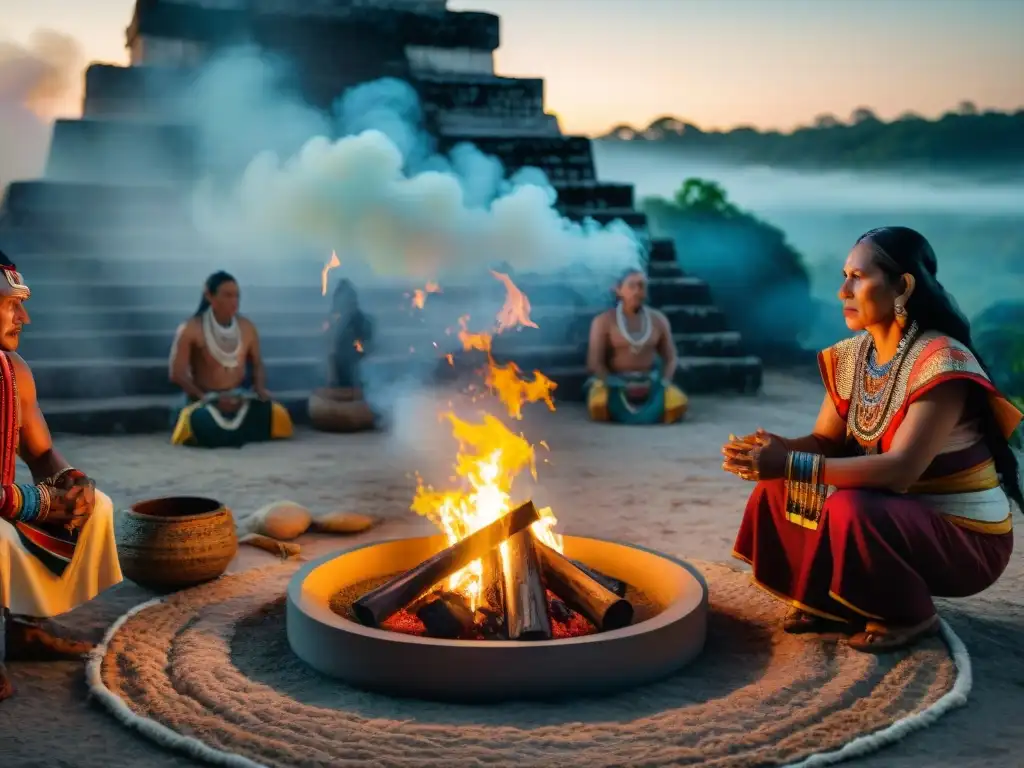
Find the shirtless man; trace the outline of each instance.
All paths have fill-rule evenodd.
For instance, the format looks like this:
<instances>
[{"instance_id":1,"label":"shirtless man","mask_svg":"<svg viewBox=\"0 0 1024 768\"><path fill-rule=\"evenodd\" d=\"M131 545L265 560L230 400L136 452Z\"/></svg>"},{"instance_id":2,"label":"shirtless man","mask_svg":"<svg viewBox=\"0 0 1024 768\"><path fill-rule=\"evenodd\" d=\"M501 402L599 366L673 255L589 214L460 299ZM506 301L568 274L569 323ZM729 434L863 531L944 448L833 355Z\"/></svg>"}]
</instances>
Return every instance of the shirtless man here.
<instances>
[{"instance_id":1,"label":"shirtless man","mask_svg":"<svg viewBox=\"0 0 1024 768\"><path fill-rule=\"evenodd\" d=\"M663 313L646 306L647 278L642 270L633 269L626 272L614 287L618 306L599 315L593 320L590 331L587 365L592 377L588 383L588 411L593 420L634 424L674 423L682 418L687 408L687 397L672 381L678 365L678 358L669 321Z\"/></svg>"},{"instance_id":2,"label":"shirtless man","mask_svg":"<svg viewBox=\"0 0 1024 768\"><path fill-rule=\"evenodd\" d=\"M182 389L189 403L177 414L172 444L207 447L239 447L247 443L292 437L293 426L287 409L271 400L265 384L265 370L261 356L258 332L250 320L238 314L240 292L237 281L227 272L213 273L206 281L203 296L194 316L178 327L170 353L169 370L170 380ZM247 366L251 367L252 388L246 388Z\"/></svg>"},{"instance_id":3,"label":"shirtless man","mask_svg":"<svg viewBox=\"0 0 1024 768\"><path fill-rule=\"evenodd\" d=\"M92 644L71 638L48 618L67 612L122 580L116 548L111 499L95 489L94 481L70 465L55 448L37 401L36 386L31 369L17 353L22 327L30 322L24 303L32 294L13 264L0 252L0 488L0 701L14 693L4 660L51 660L77 658L92 649ZM31 472L32 483L15 483L16 452Z\"/></svg>"}]
</instances>

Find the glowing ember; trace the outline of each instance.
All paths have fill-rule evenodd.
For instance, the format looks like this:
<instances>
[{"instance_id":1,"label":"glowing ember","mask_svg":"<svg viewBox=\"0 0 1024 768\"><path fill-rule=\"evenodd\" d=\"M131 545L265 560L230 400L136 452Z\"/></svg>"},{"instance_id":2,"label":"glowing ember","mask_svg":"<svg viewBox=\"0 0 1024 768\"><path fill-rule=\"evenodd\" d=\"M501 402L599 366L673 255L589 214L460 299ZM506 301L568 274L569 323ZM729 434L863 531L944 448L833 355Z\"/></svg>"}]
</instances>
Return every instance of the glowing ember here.
<instances>
[{"instance_id":1,"label":"glowing ember","mask_svg":"<svg viewBox=\"0 0 1024 768\"><path fill-rule=\"evenodd\" d=\"M360 340L356 340L354 343L354 347L357 352L361 353L365 350Z\"/></svg>"},{"instance_id":2,"label":"glowing ember","mask_svg":"<svg viewBox=\"0 0 1024 768\"><path fill-rule=\"evenodd\" d=\"M520 435L513 434L499 419L486 414L481 423L474 424L461 420L450 412L443 415L452 425L453 435L459 444L454 470L464 487L460 490L438 491L419 482L411 509L435 523L442 530L449 544L453 544L508 513L512 509L511 491L514 480L527 467L536 478L533 447ZM448 589L466 596L475 610L482 594L483 562L477 560L448 578ZM530 528L538 540L562 552L562 538L552 530L557 521L549 507L540 510L541 518ZM507 544L503 543L500 548L502 558L507 557Z\"/></svg>"},{"instance_id":3,"label":"glowing ember","mask_svg":"<svg viewBox=\"0 0 1024 768\"><path fill-rule=\"evenodd\" d=\"M340 261L335 251L332 251L331 258L325 265L322 271L322 296L327 296L328 280L328 274L331 270L340 266Z\"/></svg>"}]
</instances>

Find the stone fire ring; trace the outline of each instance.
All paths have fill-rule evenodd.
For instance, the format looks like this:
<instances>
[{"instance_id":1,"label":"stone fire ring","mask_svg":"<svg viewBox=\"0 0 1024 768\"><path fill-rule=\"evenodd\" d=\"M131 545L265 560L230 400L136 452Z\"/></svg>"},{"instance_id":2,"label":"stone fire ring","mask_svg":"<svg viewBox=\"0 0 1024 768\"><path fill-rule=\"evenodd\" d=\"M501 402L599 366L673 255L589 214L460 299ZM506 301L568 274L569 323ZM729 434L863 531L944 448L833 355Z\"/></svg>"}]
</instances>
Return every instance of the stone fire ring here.
<instances>
[{"instance_id":1,"label":"stone fire ring","mask_svg":"<svg viewBox=\"0 0 1024 768\"><path fill-rule=\"evenodd\" d=\"M440 535L379 542L324 556L303 566L291 579L287 591L286 633L291 650L313 669L358 688L388 695L454 702L493 702L515 699L545 699L607 692L660 680L675 673L699 655L705 644L709 591L702 575L687 562L638 546L593 538L564 536L564 554L639 589L665 610L648 620L620 629L576 638L547 641L460 641L417 637L367 627L333 613L329 606L330 596L350 584L410 569L447 546Z\"/></svg>"}]
</instances>

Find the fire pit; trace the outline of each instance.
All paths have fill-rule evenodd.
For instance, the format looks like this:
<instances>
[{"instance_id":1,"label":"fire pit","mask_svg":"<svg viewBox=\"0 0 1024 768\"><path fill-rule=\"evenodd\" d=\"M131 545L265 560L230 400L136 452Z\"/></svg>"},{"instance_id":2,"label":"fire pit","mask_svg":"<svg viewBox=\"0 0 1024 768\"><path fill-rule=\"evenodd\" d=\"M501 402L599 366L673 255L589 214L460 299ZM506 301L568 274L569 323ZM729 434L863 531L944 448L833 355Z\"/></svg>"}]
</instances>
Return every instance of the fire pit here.
<instances>
[{"instance_id":1,"label":"fire pit","mask_svg":"<svg viewBox=\"0 0 1024 768\"><path fill-rule=\"evenodd\" d=\"M287 632L292 652L315 669L357 687L386 694L447 701L490 702L512 699L545 699L606 692L662 679L686 665L702 651L706 632L707 586L697 571L686 563L639 547L591 538L562 536L563 555L553 551L530 535L529 523L537 514L531 503L511 511L487 537L486 528L448 548L444 535L387 541L323 557L302 567L288 587ZM519 639L481 639L481 633L437 584L469 559L502 545L505 567L495 581L519 588L503 590L507 619L492 636L515 636ZM398 614L423 616L418 630L458 633L475 639L431 637L389 622ZM552 608L552 592L571 614L579 613L590 630L575 636ZM509 566L517 560L529 572L531 559L539 568L530 576ZM537 575L548 589L547 601L536 593ZM561 636L551 631L552 624L564 628Z\"/></svg>"}]
</instances>

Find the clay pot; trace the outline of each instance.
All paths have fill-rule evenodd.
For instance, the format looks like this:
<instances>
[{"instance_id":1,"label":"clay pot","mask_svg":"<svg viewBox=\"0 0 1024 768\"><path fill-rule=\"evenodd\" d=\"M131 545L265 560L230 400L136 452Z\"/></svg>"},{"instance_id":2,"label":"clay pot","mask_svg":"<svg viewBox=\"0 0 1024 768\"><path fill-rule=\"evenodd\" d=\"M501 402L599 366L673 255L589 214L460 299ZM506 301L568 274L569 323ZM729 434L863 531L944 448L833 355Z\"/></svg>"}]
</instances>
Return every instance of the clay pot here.
<instances>
[{"instance_id":1,"label":"clay pot","mask_svg":"<svg viewBox=\"0 0 1024 768\"><path fill-rule=\"evenodd\" d=\"M209 498L183 496L160 498L138 502L118 516L116 535L118 553L123 575L142 586L159 591L170 591L188 587L212 580L222 575L237 552L238 544L234 518L230 510L217 501Z\"/></svg>"},{"instance_id":2,"label":"clay pot","mask_svg":"<svg viewBox=\"0 0 1024 768\"><path fill-rule=\"evenodd\" d=\"M318 430L328 432L353 432L371 429L375 426L376 416L362 397L361 390L349 388L324 388L313 391L308 400L308 409L310 424Z\"/></svg>"}]
</instances>

